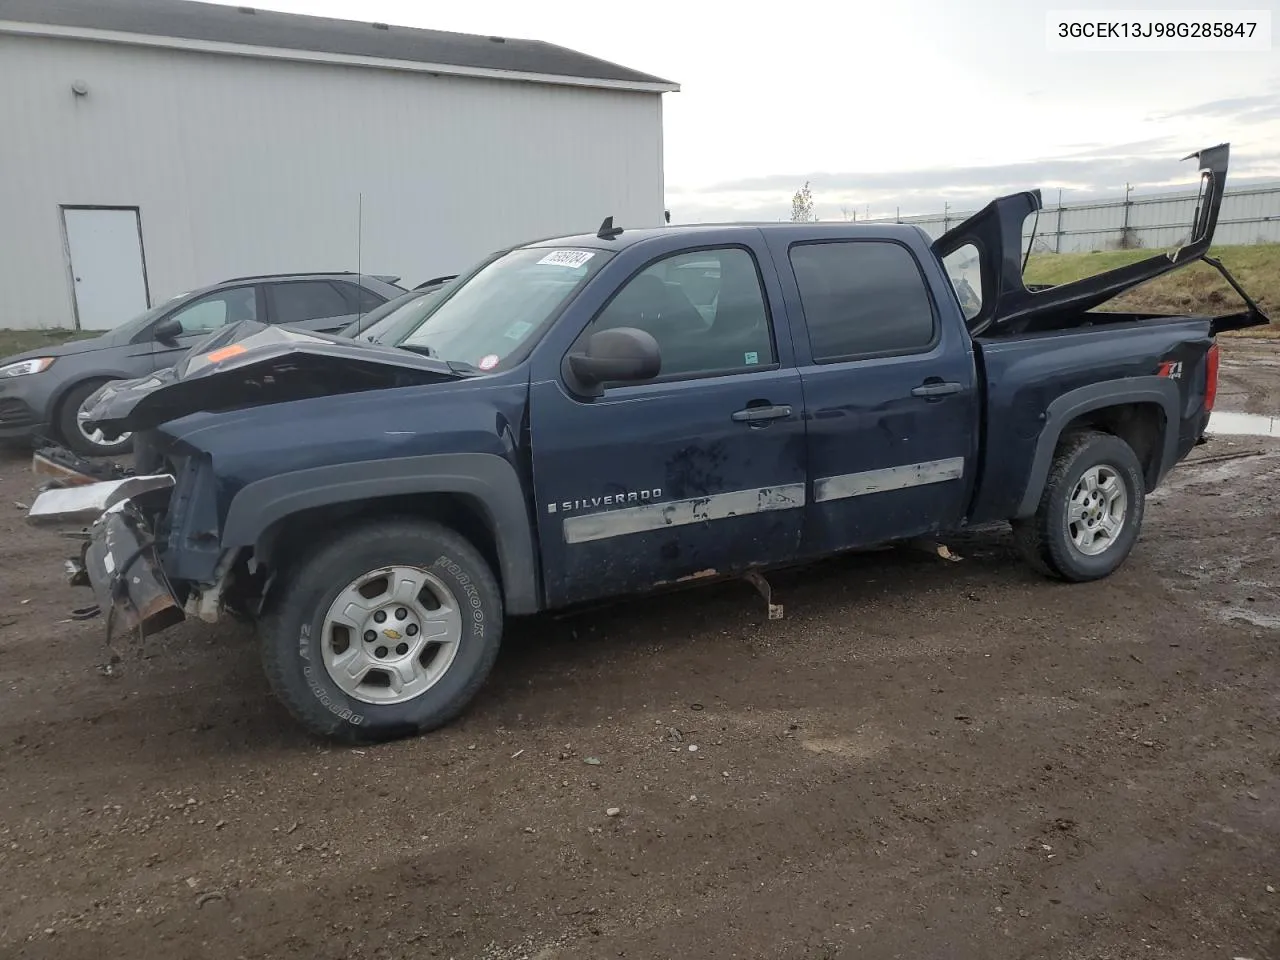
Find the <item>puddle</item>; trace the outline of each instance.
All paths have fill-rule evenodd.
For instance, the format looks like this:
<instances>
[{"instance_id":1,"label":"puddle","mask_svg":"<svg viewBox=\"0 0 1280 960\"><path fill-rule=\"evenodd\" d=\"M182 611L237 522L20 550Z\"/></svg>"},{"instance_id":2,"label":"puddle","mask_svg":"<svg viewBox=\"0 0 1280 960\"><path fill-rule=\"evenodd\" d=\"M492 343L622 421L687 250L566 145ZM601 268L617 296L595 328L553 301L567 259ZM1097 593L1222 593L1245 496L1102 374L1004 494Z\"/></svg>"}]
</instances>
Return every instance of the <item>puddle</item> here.
<instances>
[{"instance_id":1,"label":"puddle","mask_svg":"<svg viewBox=\"0 0 1280 960\"><path fill-rule=\"evenodd\" d=\"M1214 411L1211 415L1206 433L1221 435L1239 435L1273 437L1280 437L1280 417L1219 411Z\"/></svg>"}]
</instances>

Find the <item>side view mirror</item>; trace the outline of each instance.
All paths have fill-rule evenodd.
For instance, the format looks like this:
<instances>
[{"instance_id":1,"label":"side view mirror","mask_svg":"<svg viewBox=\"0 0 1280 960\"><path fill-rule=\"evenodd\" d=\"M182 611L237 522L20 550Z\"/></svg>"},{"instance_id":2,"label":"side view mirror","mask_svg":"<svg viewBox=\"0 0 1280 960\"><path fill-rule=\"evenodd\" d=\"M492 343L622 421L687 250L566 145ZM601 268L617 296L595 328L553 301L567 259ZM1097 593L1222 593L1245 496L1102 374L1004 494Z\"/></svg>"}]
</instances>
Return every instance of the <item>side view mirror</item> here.
<instances>
[{"instance_id":1,"label":"side view mirror","mask_svg":"<svg viewBox=\"0 0 1280 960\"><path fill-rule=\"evenodd\" d=\"M170 342L175 340L182 335L183 331L182 323L174 319L168 319L158 324L153 328L152 333L155 340L163 342Z\"/></svg>"},{"instance_id":2,"label":"side view mirror","mask_svg":"<svg viewBox=\"0 0 1280 960\"><path fill-rule=\"evenodd\" d=\"M608 382L638 382L655 378L661 371L661 358L658 343L650 333L636 328L620 327L592 333L586 343L584 352L570 354L567 359L569 370L576 381L597 396L602 384Z\"/></svg>"}]
</instances>

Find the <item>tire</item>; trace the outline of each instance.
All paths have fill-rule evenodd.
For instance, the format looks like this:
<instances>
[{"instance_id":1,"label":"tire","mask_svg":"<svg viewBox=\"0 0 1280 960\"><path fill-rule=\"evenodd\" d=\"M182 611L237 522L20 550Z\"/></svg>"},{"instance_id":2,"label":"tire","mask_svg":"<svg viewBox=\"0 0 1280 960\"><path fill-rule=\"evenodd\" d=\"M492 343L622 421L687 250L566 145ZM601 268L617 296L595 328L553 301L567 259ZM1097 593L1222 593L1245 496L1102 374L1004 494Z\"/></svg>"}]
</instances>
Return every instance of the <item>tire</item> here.
<instances>
[{"instance_id":1,"label":"tire","mask_svg":"<svg viewBox=\"0 0 1280 960\"><path fill-rule=\"evenodd\" d=\"M499 650L503 628L502 598L496 580L482 556L466 539L442 525L413 518L391 518L365 522L330 539L285 573L281 592L258 624L265 671L274 693L301 724L318 737L349 743L371 743L422 734L448 723L462 712L488 677ZM421 575L427 587L406 603L411 583ZM342 657L352 657L344 685L335 678L343 674ZM383 590L379 576L389 568L396 568ZM440 674L415 694L414 688L431 679L432 670ZM392 596L395 583L405 584L405 592ZM444 601L439 609L431 610L426 600ZM426 639L442 629L445 641ZM349 592L363 581L361 597ZM344 605L337 601L345 593L351 602ZM344 627L341 620L364 626ZM402 690L392 688L398 676Z\"/></svg>"},{"instance_id":2,"label":"tire","mask_svg":"<svg viewBox=\"0 0 1280 960\"><path fill-rule=\"evenodd\" d=\"M1027 519L1013 521L1015 543L1026 562L1043 575L1071 582L1085 582L1106 577L1120 567L1128 557L1140 533L1145 507L1145 482L1141 465L1130 445L1114 435L1091 430L1072 433L1060 441L1035 514ZM1123 517L1117 521L1116 501L1110 497L1110 477L1123 490ZM1085 515L1073 523L1073 497L1094 498L1080 502ZM1096 482L1105 481L1108 489L1087 490L1090 476Z\"/></svg>"},{"instance_id":3,"label":"tire","mask_svg":"<svg viewBox=\"0 0 1280 960\"><path fill-rule=\"evenodd\" d=\"M65 396L60 406L57 421L58 433L65 444L76 453L90 457L119 456L128 453L132 448L132 436L127 432L121 438L112 443L101 431L96 431L96 437L86 432L78 421L77 414L84 402L107 381L93 380L75 385Z\"/></svg>"}]
</instances>

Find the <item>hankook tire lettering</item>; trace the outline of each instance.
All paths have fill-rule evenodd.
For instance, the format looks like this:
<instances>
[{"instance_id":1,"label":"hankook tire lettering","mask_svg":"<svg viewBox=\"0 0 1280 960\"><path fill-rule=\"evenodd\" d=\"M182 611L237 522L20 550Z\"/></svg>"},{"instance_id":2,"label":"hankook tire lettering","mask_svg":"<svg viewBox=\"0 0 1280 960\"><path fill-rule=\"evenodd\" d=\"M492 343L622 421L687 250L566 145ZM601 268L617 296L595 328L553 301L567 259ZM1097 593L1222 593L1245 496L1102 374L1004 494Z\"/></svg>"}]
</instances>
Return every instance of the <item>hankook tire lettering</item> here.
<instances>
[{"instance_id":1,"label":"hankook tire lettering","mask_svg":"<svg viewBox=\"0 0 1280 960\"><path fill-rule=\"evenodd\" d=\"M432 565L444 569L454 576L459 585L463 587L472 610L473 627L472 632L473 636L480 638L484 636L485 628L482 601L472 580L458 565L447 557L441 556Z\"/></svg>"},{"instance_id":2,"label":"hankook tire lettering","mask_svg":"<svg viewBox=\"0 0 1280 960\"><path fill-rule=\"evenodd\" d=\"M336 703L324 689L315 679L311 665L306 663L303 668L304 675L313 694L321 703L324 707L340 719L360 726L364 719L363 715L355 713L344 703Z\"/></svg>"}]
</instances>

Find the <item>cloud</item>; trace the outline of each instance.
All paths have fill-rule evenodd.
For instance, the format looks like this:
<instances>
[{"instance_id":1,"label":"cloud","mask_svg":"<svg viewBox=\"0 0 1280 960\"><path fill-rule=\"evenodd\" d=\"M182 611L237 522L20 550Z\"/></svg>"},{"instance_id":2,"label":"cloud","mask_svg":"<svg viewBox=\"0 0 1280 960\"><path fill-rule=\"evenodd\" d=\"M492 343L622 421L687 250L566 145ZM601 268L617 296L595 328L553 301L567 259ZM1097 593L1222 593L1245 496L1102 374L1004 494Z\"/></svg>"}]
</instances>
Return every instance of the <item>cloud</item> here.
<instances>
[{"instance_id":1,"label":"cloud","mask_svg":"<svg viewBox=\"0 0 1280 960\"><path fill-rule=\"evenodd\" d=\"M852 172L820 172L759 176L728 181L700 190L669 189L667 197L673 220L683 222L715 220L776 220L789 218L791 196L807 179L811 186L820 219L839 219L842 206L851 207L866 217L869 204L871 217L939 212L948 204L953 211L976 209L997 195L1040 187L1047 206L1056 203L1059 188L1067 203L1123 198L1126 183L1138 194L1193 189L1197 184L1195 164L1178 160L1192 149L1171 150L1162 138L1111 147L1082 148L1063 157L995 165ZM1280 179L1280 167L1273 153L1243 152L1233 155L1228 189Z\"/></svg>"},{"instance_id":2,"label":"cloud","mask_svg":"<svg viewBox=\"0 0 1280 960\"><path fill-rule=\"evenodd\" d=\"M1207 102L1165 115L1159 119L1206 118L1229 120L1234 123L1249 124L1264 123L1280 119L1280 97L1273 93L1264 95L1240 96L1221 99Z\"/></svg>"},{"instance_id":3,"label":"cloud","mask_svg":"<svg viewBox=\"0 0 1280 960\"><path fill-rule=\"evenodd\" d=\"M1091 142L1087 143L1068 144L1065 149L1071 152L1063 154L1063 158L1089 158L1127 156L1138 154L1153 154L1165 156L1179 155L1177 151L1186 145L1169 136L1165 136L1120 144ZM1181 155L1186 155L1191 150L1185 150Z\"/></svg>"},{"instance_id":4,"label":"cloud","mask_svg":"<svg viewBox=\"0 0 1280 960\"><path fill-rule=\"evenodd\" d=\"M851 172L816 171L758 176L723 182L706 188L707 193L728 193L796 189L807 180L816 189L831 191L877 191L882 190L947 192L957 190L992 189L1023 189L1047 184L1084 187L1092 185L1135 183L1162 183L1195 177L1192 164L1182 164L1166 155L1142 155L1112 156L1075 155L1066 157L981 166L923 168L911 170L882 170Z\"/></svg>"}]
</instances>

